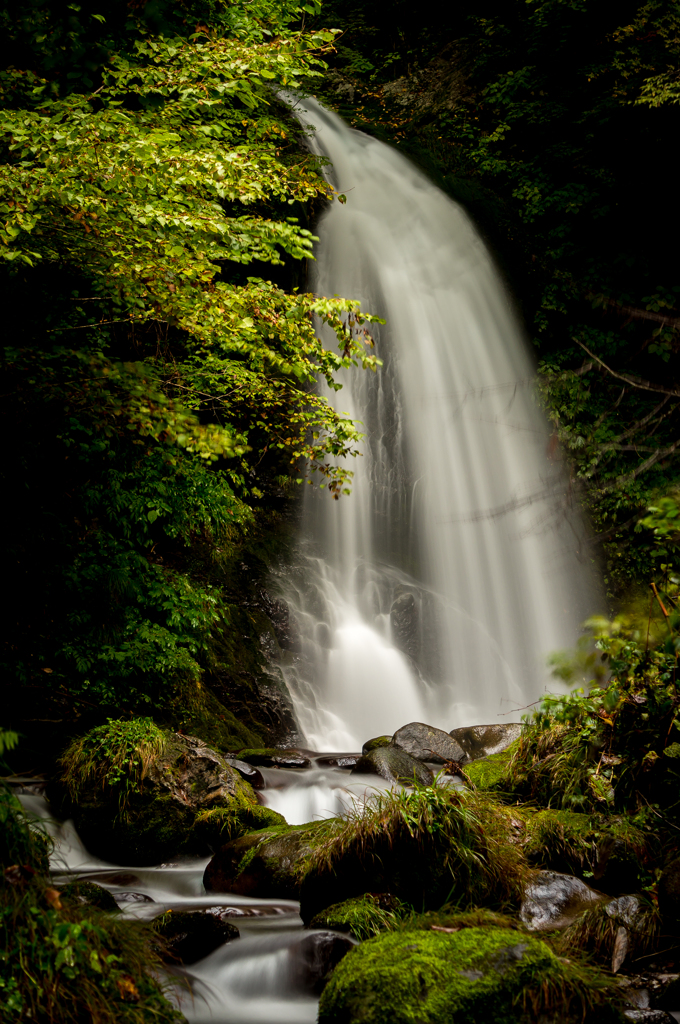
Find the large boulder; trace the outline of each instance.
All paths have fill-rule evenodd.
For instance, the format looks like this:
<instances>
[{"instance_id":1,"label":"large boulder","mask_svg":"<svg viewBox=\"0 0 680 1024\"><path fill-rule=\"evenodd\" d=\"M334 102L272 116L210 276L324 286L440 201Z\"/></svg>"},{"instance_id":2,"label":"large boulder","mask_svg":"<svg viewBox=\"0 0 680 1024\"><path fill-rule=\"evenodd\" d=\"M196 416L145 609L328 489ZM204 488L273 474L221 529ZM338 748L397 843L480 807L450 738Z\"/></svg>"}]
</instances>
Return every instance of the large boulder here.
<instances>
[{"instance_id":1,"label":"large boulder","mask_svg":"<svg viewBox=\"0 0 680 1024\"><path fill-rule=\"evenodd\" d=\"M606 899L601 893L597 892L576 877L553 871L535 871L526 886L520 913L521 920L529 929L539 931L560 929L568 927L582 911L590 908Z\"/></svg>"},{"instance_id":2,"label":"large boulder","mask_svg":"<svg viewBox=\"0 0 680 1024\"><path fill-rule=\"evenodd\" d=\"M390 782L396 782L410 784L417 783L421 785L430 785L433 781L433 775L427 767L404 750L393 746L386 746L373 749L359 759L352 770L352 774L376 774Z\"/></svg>"},{"instance_id":3,"label":"large boulder","mask_svg":"<svg viewBox=\"0 0 680 1024\"><path fill-rule=\"evenodd\" d=\"M79 782L77 798L68 790L68 778L64 777L56 785L51 795L64 816L72 816L79 834L88 850L102 859L129 865L146 865L159 863L183 852L203 855L210 852L209 844L203 842L193 828L200 812L222 808L236 819L258 805L257 798L252 788L224 758L198 738L168 732L164 737L162 749L151 758L142 779L121 796L121 784L102 784L95 774L92 781ZM240 831L246 831L249 825L243 824Z\"/></svg>"},{"instance_id":4,"label":"large boulder","mask_svg":"<svg viewBox=\"0 0 680 1024\"><path fill-rule=\"evenodd\" d=\"M421 761L442 764L448 761L459 762L467 760L466 753L458 742L441 729L418 722L413 722L404 726L394 733L392 740L392 745L405 751L413 757Z\"/></svg>"},{"instance_id":5,"label":"large boulder","mask_svg":"<svg viewBox=\"0 0 680 1024\"><path fill-rule=\"evenodd\" d=\"M255 832L225 844L213 857L205 869L203 882L207 890L261 898L300 899L300 869L303 858L312 850L315 833L314 827L308 827L271 829L261 832Z\"/></svg>"},{"instance_id":6,"label":"large boulder","mask_svg":"<svg viewBox=\"0 0 680 1024\"><path fill-rule=\"evenodd\" d=\"M497 754L505 750L521 736L523 725L516 723L506 723L504 724L480 725L458 728L451 731L449 735L464 753L464 759L471 761Z\"/></svg>"},{"instance_id":7,"label":"large boulder","mask_svg":"<svg viewBox=\"0 0 680 1024\"><path fill-rule=\"evenodd\" d=\"M572 981L569 962L562 961L538 938L513 929L471 927L450 934L439 931L401 931L381 935L354 948L340 961L321 997L318 1024L407 1024L449 1024L460 1021L469 1024L510 1024L517 1021L583 1021L583 990L587 988L583 968ZM621 1019L616 1009L601 1005L597 1020L613 1022ZM593 978L592 1003L603 1003L609 994L596 987L602 980ZM611 998L621 1003L613 985Z\"/></svg>"}]
</instances>

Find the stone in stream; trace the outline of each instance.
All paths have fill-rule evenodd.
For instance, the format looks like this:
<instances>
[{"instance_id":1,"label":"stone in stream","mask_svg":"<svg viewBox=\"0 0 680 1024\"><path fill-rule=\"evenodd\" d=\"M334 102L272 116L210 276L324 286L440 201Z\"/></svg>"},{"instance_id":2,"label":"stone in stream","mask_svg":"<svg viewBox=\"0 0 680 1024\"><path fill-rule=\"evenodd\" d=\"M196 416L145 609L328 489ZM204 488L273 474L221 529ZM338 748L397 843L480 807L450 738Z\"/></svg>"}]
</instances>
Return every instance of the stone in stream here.
<instances>
[{"instance_id":1,"label":"stone in stream","mask_svg":"<svg viewBox=\"0 0 680 1024\"><path fill-rule=\"evenodd\" d=\"M151 896L143 893L132 891L121 891L114 894L114 898L117 903L153 903L155 902Z\"/></svg>"},{"instance_id":2,"label":"stone in stream","mask_svg":"<svg viewBox=\"0 0 680 1024\"><path fill-rule=\"evenodd\" d=\"M80 784L77 802L72 799L68 790L68 779L56 780L51 796L60 815L73 817L79 834L89 852L103 859L131 865L159 864L183 852L202 856L210 852L210 845L194 827L200 815L218 808L233 818L236 827L245 832L252 826L239 822L239 815L259 806L255 792L222 755L210 748L200 739L175 733L165 733L161 751L152 758L140 784L126 795L124 812L121 813L119 788L95 782Z\"/></svg>"},{"instance_id":3,"label":"stone in stream","mask_svg":"<svg viewBox=\"0 0 680 1024\"><path fill-rule=\"evenodd\" d=\"M376 748L360 758L352 770L352 774L376 774L390 782L398 782L408 784L416 782L421 785L431 785L433 781L433 775L427 767L404 750L397 747L389 746Z\"/></svg>"},{"instance_id":4,"label":"stone in stream","mask_svg":"<svg viewBox=\"0 0 680 1024\"><path fill-rule=\"evenodd\" d=\"M293 988L315 995L319 995L329 980L333 970L342 959L355 945L354 941L347 936L331 931L320 931L308 935L295 947L291 947L289 954L292 960L291 969L291 980Z\"/></svg>"},{"instance_id":5,"label":"stone in stream","mask_svg":"<svg viewBox=\"0 0 680 1024\"><path fill-rule=\"evenodd\" d=\"M573 922L579 913L603 901L606 897L592 889L578 878L553 871L534 871L526 888L520 912L520 919L530 930L539 931L565 928Z\"/></svg>"},{"instance_id":6,"label":"stone in stream","mask_svg":"<svg viewBox=\"0 0 680 1024\"><path fill-rule=\"evenodd\" d=\"M392 746L405 751L414 758L420 761L443 764L448 761L459 762L467 760L465 752L458 742L441 729L418 722L412 722L396 731L392 739Z\"/></svg>"},{"instance_id":7,"label":"stone in stream","mask_svg":"<svg viewBox=\"0 0 680 1024\"><path fill-rule=\"evenodd\" d=\"M366 754L378 748L390 745L392 741L392 735L385 735L373 738L365 742L362 747L362 754Z\"/></svg>"},{"instance_id":8,"label":"stone in stream","mask_svg":"<svg viewBox=\"0 0 680 1024\"><path fill-rule=\"evenodd\" d=\"M265 748L258 749L245 749L238 752L238 758L253 766L289 768L299 768L303 769L310 768L312 763L306 753L297 749Z\"/></svg>"},{"instance_id":9,"label":"stone in stream","mask_svg":"<svg viewBox=\"0 0 680 1024\"><path fill-rule=\"evenodd\" d=\"M118 911L118 904L111 892L95 882L84 880L76 880L66 885L60 891L60 899L65 903L95 907L105 911Z\"/></svg>"},{"instance_id":10,"label":"stone in stream","mask_svg":"<svg viewBox=\"0 0 680 1024\"><path fill-rule=\"evenodd\" d=\"M451 731L449 735L463 751L464 759L471 761L490 756L504 751L521 735L523 726L518 723L489 724L458 728Z\"/></svg>"},{"instance_id":11,"label":"stone in stream","mask_svg":"<svg viewBox=\"0 0 680 1024\"><path fill-rule=\"evenodd\" d=\"M239 937L240 933L236 926L214 914L204 911L168 911L153 922L153 927L164 941L160 949L161 958L170 963L178 961L185 964L192 964L205 957L225 943Z\"/></svg>"},{"instance_id":12,"label":"stone in stream","mask_svg":"<svg viewBox=\"0 0 680 1024\"><path fill-rule=\"evenodd\" d=\"M312 845L306 830L289 829L277 835L253 833L227 843L215 854L205 869L203 880L206 890L261 898L300 899L300 882L296 873L296 868L305 855L311 851Z\"/></svg>"},{"instance_id":13,"label":"stone in stream","mask_svg":"<svg viewBox=\"0 0 680 1024\"><path fill-rule=\"evenodd\" d=\"M236 769L243 778L252 785L254 789L260 790L265 788L265 782L261 772L255 767L239 759L226 756L225 760L232 768Z\"/></svg>"},{"instance_id":14,"label":"stone in stream","mask_svg":"<svg viewBox=\"0 0 680 1024\"><path fill-rule=\"evenodd\" d=\"M663 1010L655 1009L632 1009L624 1011L624 1015L627 1019L636 1024L676 1024L676 1019L669 1013Z\"/></svg>"},{"instance_id":15,"label":"stone in stream","mask_svg":"<svg viewBox=\"0 0 680 1024\"><path fill-rule=\"evenodd\" d=\"M353 768L357 763L362 755L359 754L339 754L335 755L325 755L314 759L317 766L326 767Z\"/></svg>"}]
</instances>

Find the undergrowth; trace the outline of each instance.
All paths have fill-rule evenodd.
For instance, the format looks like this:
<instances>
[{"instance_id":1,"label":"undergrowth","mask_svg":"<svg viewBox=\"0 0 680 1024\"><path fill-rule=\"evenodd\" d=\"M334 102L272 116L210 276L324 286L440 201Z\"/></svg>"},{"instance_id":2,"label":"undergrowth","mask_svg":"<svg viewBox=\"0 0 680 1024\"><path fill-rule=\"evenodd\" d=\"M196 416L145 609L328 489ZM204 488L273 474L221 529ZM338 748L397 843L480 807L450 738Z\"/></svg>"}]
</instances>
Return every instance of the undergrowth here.
<instances>
[{"instance_id":1,"label":"undergrowth","mask_svg":"<svg viewBox=\"0 0 680 1024\"><path fill-rule=\"evenodd\" d=\"M104 789L118 790L119 812L124 813L126 803L129 796L139 785L145 777L152 763L162 754L166 740L165 735L150 718L136 718L128 721L108 719L106 724L99 726L72 742L60 760L63 780L74 803L78 803L85 789L93 784Z\"/></svg>"},{"instance_id":2,"label":"undergrowth","mask_svg":"<svg viewBox=\"0 0 680 1024\"><path fill-rule=\"evenodd\" d=\"M28 1020L62 1024L181 1024L185 1018L168 1003L156 976L162 965L153 945L159 943L150 926L106 914L96 908L64 902L45 874L44 845L26 823L19 803L5 786L0 786L0 847L2 878L0 885L0 997L3 1024L21 1024Z\"/></svg>"}]
</instances>

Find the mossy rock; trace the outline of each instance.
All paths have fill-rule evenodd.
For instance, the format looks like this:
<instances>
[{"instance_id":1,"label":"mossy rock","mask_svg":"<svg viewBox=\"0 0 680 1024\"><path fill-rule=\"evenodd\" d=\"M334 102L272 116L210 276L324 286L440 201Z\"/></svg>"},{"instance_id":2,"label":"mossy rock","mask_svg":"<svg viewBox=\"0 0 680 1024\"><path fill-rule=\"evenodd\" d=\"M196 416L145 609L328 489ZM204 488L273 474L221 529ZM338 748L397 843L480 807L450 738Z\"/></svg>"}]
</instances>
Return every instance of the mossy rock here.
<instances>
[{"instance_id":1,"label":"mossy rock","mask_svg":"<svg viewBox=\"0 0 680 1024\"><path fill-rule=\"evenodd\" d=\"M385 735L373 738L365 742L362 747L362 754L367 754L376 749L390 745L392 741L392 735Z\"/></svg>"},{"instance_id":2,"label":"mossy rock","mask_svg":"<svg viewBox=\"0 0 680 1024\"><path fill-rule=\"evenodd\" d=\"M528 934L508 928L465 928L455 933L410 930L383 934L357 946L339 963L321 997L318 1024L461 1024L515 1024L522 1022L556 1020L561 1022L582 1021L591 1009L597 1007L598 1024L623 1021L619 1008L622 1001L614 984L608 985L599 974L560 961L544 942Z\"/></svg>"},{"instance_id":3,"label":"mossy rock","mask_svg":"<svg viewBox=\"0 0 680 1024\"><path fill-rule=\"evenodd\" d=\"M509 771L510 763L519 744L519 740L515 740L510 746L501 752L466 763L464 769L468 781L476 788L483 791L498 791L513 792L513 780Z\"/></svg>"},{"instance_id":4,"label":"mossy rock","mask_svg":"<svg viewBox=\"0 0 680 1024\"><path fill-rule=\"evenodd\" d=\"M62 902L68 904L94 907L104 911L115 912L119 910L116 900L110 892L99 884L89 881L73 881L60 890L60 898Z\"/></svg>"},{"instance_id":5,"label":"mossy rock","mask_svg":"<svg viewBox=\"0 0 680 1024\"><path fill-rule=\"evenodd\" d=\"M352 934L355 938L362 940L373 937L382 931L394 929L403 916L410 912L410 908L396 897L388 893L367 893L361 896L330 906L312 918L309 924L310 928L327 928Z\"/></svg>"},{"instance_id":6,"label":"mossy rock","mask_svg":"<svg viewBox=\"0 0 680 1024\"><path fill-rule=\"evenodd\" d=\"M222 756L197 739L173 733L162 734L162 742L148 760L145 772L136 781L125 775L107 774L106 763L96 764L91 772L75 779L77 760L67 751L63 759L65 773L52 790L51 796L64 816L72 816L84 844L91 853L105 860L131 865L156 864L182 853L204 855L212 852L207 836L194 828L198 814L208 809L225 808L235 817L259 805L254 790ZM86 748L86 736L76 751Z\"/></svg>"},{"instance_id":7,"label":"mossy rock","mask_svg":"<svg viewBox=\"0 0 680 1024\"><path fill-rule=\"evenodd\" d=\"M257 804L244 806L222 807L198 812L192 830L192 835L189 840L189 845L197 849L208 848L213 851L231 841L248 833L264 829L288 827L288 824L283 816L270 808Z\"/></svg>"}]
</instances>

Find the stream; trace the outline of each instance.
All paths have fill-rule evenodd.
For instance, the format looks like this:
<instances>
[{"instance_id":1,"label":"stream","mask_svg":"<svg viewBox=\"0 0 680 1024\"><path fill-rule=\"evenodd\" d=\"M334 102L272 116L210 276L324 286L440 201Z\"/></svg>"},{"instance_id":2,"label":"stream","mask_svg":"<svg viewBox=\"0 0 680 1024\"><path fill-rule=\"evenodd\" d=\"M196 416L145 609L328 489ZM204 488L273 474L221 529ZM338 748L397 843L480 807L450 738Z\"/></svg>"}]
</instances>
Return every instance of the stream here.
<instances>
[{"instance_id":1,"label":"stream","mask_svg":"<svg viewBox=\"0 0 680 1024\"><path fill-rule=\"evenodd\" d=\"M309 994L305 978L303 942L314 930L304 929L297 902L283 899L260 899L220 893L206 893L202 876L210 858L182 859L152 867L132 867L109 863L90 856L71 822L55 822L43 792L44 784L28 780L16 780L13 787L28 817L41 819L56 843L50 864L54 882L61 886L75 879L95 882L112 893L124 917L149 921L168 910L214 910L237 926L241 935L193 965L172 971L179 983L173 990L175 1000L191 1024L315 1024L319 998ZM376 776L352 776L349 769L320 764L319 759L343 756L311 753L315 766L308 769L260 768L266 784L261 796L264 804L284 815L291 825L336 816L358 808L375 792L389 785Z\"/></svg>"}]
</instances>

